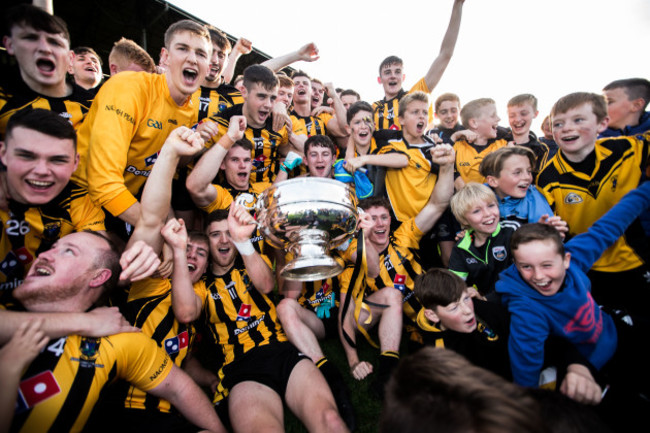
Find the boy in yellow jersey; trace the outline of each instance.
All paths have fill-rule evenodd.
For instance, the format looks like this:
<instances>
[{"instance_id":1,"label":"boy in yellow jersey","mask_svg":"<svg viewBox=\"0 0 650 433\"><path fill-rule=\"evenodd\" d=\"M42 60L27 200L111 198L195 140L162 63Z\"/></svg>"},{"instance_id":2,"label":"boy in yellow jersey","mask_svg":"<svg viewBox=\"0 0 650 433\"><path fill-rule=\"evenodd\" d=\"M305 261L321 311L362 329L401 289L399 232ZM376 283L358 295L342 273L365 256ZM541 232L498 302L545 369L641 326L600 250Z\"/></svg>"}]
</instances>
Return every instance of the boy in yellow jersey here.
<instances>
[{"instance_id":1,"label":"boy in yellow jersey","mask_svg":"<svg viewBox=\"0 0 650 433\"><path fill-rule=\"evenodd\" d=\"M560 149L555 156L540 173L537 179L538 188L547 199L553 210L569 224L568 238L584 232L627 193L638 186L647 167L650 156L650 134L628 137L597 139L598 135L606 129L608 124L607 104L602 96L589 93L573 93L560 98L555 104L551 112L553 136ZM650 268L648 264L648 246L640 222L636 219L625 232L594 264L588 274L592 283L592 295L599 304L612 308L626 309L633 313L648 316L647 310L644 306L650 298Z\"/></svg>"},{"instance_id":2,"label":"boy in yellow jersey","mask_svg":"<svg viewBox=\"0 0 650 433\"><path fill-rule=\"evenodd\" d=\"M182 20L170 26L165 35L165 46L162 51L161 61L166 67L166 72L160 75L141 72L125 72L117 75L106 82L99 91L87 119L79 132L79 142L80 164L73 178L82 185L87 186L92 199L113 215L132 226L137 222L140 212L140 204L136 198L148 177L164 141L172 130L180 126L190 126L196 123L196 112L189 98L197 90L207 71L211 50L209 35L205 27L190 20Z\"/></svg>"},{"instance_id":3,"label":"boy in yellow jersey","mask_svg":"<svg viewBox=\"0 0 650 433\"><path fill-rule=\"evenodd\" d=\"M90 230L104 230L104 212L90 200L87 190L69 179L77 165L79 157L76 151L76 132L69 122L52 111L41 109L19 111L8 121L6 142L0 142L0 159L7 167L6 182L9 195L8 210L0 210L0 219L3 229L0 235L0 293L3 298L9 295L21 282L38 254L48 249L60 238L73 231Z\"/></svg>"},{"instance_id":4,"label":"boy in yellow jersey","mask_svg":"<svg viewBox=\"0 0 650 433\"><path fill-rule=\"evenodd\" d=\"M210 214L206 230L210 241L210 261L208 273L199 281L198 298L207 305L204 309L206 326L223 353L225 364L215 366L220 380L214 399L222 419L227 416L235 431L284 431L283 401L305 425L308 431L348 431L337 411L334 399L323 377L310 360L289 343L278 321L275 306L268 297L276 283L267 258L256 252L249 239L255 228L254 219L244 207L233 204L229 211L219 210Z\"/></svg>"},{"instance_id":5,"label":"boy in yellow jersey","mask_svg":"<svg viewBox=\"0 0 650 433\"><path fill-rule=\"evenodd\" d=\"M479 166L485 155L508 144L506 140L497 138L497 129L500 119L497 114L495 101L489 98L482 98L468 102L461 110L461 123L471 132L466 135L463 131L453 134L452 141L459 134L471 136L472 141L468 137L455 141L454 147L456 154L456 170L459 175L456 181L456 190L461 189L465 183L472 182L483 183L485 179L479 172Z\"/></svg>"},{"instance_id":6,"label":"boy in yellow jersey","mask_svg":"<svg viewBox=\"0 0 650 433\"><path fill-rule=\"evenodd\" d=\"M418 259L418 245L425 232L429 231L446 208L453 193L453 168L454 154L451 146L442 144L432 150L432 160L440 166L440 177L426 204L416 216L402 223L396 231L390 232L391 220L389 205L385 199L375 197L360 201L359 205L372 219L374 224L364 244L369 244L366 270L363 266L348 267L340 276L341 293L339 314L341 338L352 376L360 381L373 372L373 366L369 362L360 360L355 346L357 330L366 330L379 325L379 343L381 352L375 382L376 391L381 395L392 370L399 360L399 351L404 313L408 317L407 332L417 332L416 316L421 307L412 292L415 278L423 272ZM378 260L379 275L371 275L371 265ZM353 241L349 248L355 251L359 242ZM411 339L417 341L417 334L411 333Z\"/></svg>"},{"instance_id":7,"label":"boy in yellow jersey","mask_svg":"<svg viewBox=\"0 0 650 433\"><path fill-rule=\"evenodd\" d=\"M378 83L382 85L384 92L384 98L373 104L375 125L377 130L390 129L400 130L400 122L396 120L396 115L399 111L399 101L407 93L402 87L405 76L403 72L403 60L396 56L389 56L380 63ZM458 36L461 21L462 7L465 0L454 0L449 24L441 45L440 52L431 65L425 76L418 81L409 92L420 91L431 93L440 80L452 56ZM428 111L428 120L432 121L432 112Z\"/></svg>"},{"instance_id":8,"label":"boy in yellow jersey","mask_svg":"<svg viewBox=\"0 0 650 433\"><path fill-rule=\"evenodd\" d=\"M29 432L46 430L78 432L82 430L103 388L115 378L122 378L157 397L168 399L189 421L201 428L221 432L225 431L209 402L199 387L180 369L173 365L168 355L151 339L140 333L120 333L101 338L94 338L73 334L49 341L45 349L31 363L24 374L18 388L11 431ZM85 312L101 301L120 279L120 257L109 240L96 232L71 233L61 239L49 250L40 255L21 286L15 292L16 297L29 312L43 313L56 312L72 315ZM130 261L122 260L127 271ZM149 253L155 262L157 258L149 248Z\"/></svg>"},{"instance_id":9,"label":"boy in yellow jersey","mask_svg":"<svg viewBox=\"0 0 650 433\"><path fill-rule=\"evenodd\" d=\"M9 34L3 37L3 43L9 55L14 56L18 67L18 74L4 74L0 82L0 140L4 136L5 128L10 117L17 111L24 108L41 108L53 111L70 121L74 127L78 128L89 109L93 95L77 85L66 81L66 74L70 59L70 39L66 24L61 18L49 14L43 10L31 5L20 5L8 10L4 18Z\"/></svg>"}]
</instances>

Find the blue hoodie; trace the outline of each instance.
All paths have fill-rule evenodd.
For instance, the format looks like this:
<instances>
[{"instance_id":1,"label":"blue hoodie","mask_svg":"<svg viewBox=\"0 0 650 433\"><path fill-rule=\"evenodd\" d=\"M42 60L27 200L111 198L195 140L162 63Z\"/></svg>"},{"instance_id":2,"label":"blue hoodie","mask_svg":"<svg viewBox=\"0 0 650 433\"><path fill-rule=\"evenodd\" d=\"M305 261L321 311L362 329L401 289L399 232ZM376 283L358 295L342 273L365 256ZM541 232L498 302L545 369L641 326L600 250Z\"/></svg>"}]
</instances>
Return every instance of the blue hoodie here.
<instances>
[{"instance_id":1,"label":"blue hoodie","mask_svg":"<svg viewBox=\"0 0 650 433\"><path fill-rule=\"evenodd\" d=\"M603 131L599 136L599 138L611 137L628 136L633 136L638 134L642 134L650 130L650 111L646 111L646 112L642 114L639 120L639 124L634 126L626 126L622 129L618 129L608 128Z\"/></svg>"},{"instance_id":2,"label":"blue hoodie","mask_svg":"<svg viewBox=\"0 0 650 433\"><path fill-rule=\"evenodd\" d=\"M645 209L650 206L650 182L646 182L625 196L586 232L576 236L565 245L566 251L571 253L571 260L562 288L553 296L544 296L528 285L522 278L514 265L503 271L496 285L496 291L502 295L502 300L511 314L509 350L514 381L522 386L537 386L544 359L544 344L549 335L564 337L597 369L602 368L614 355L617 345L617 335L613 319L596 305L590 293L591 284L586 274L602 253L622 235L629 224Z\"/></svg>"},{"instance_id":3,"label":"blue hoodie","mask_svg":"<svg viewBox=\"0 0 650 433\"><path fill-rule=\"evenodd\" d=\"M554 215L552 210L545 197L539 192L535 186L531 184L526 192L526 196L522 198L507 197L498 199L499 209L503 226L509 225L516 229L522 224L538 222L541 217L546 214L550 217ZM516 224L508 223L508 221L515 221L519 224Z\"/></svg>"}]
</instances>

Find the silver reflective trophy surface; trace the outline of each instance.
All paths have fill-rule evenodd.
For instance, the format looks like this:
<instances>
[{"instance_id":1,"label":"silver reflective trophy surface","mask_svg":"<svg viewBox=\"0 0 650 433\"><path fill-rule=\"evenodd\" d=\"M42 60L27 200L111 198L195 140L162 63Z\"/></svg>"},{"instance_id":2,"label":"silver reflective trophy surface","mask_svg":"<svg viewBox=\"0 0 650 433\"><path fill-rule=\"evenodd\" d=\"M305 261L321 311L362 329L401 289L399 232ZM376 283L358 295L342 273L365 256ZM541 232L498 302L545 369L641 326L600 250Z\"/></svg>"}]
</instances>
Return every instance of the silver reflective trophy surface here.
<instances>
[{"instance_id":1,"label":"silver reflective trophy surface","mask_svg":"<svg viewBox=\"0 0 650 433\"><path fill-rule=\"evenodd\" d=\"M358 220L358 214L355 195L347 184L332 179L305 177L280 182L264 191L258 198L256 205L258 224L263 235L273 246L291 252L295 258L282 269L281 275L289 280L310 281L325 279L339 274L344 269L328 254L329 250L342 244L355 232Z\"/></svg>"}]
</instances>

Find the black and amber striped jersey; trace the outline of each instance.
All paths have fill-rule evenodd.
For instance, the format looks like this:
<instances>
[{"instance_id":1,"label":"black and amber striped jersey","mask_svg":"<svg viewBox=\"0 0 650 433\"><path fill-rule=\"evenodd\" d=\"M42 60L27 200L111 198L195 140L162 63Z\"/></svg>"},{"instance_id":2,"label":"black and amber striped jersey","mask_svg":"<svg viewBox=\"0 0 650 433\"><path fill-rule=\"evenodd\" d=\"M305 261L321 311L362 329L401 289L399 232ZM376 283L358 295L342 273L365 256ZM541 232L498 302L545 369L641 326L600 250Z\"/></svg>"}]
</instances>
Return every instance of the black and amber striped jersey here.
<instances>
[{"instance_id":1,"label":"black and amber striped jersey","mask_svg":"<svg viewBox=\"0 0 650 433\"><path fill-rule=\"evenodd\" d=\"M472 182L484 183L485 179L479 172L479 168L482 161L486 155L503 147L507 146L508 142L504 139L492 139L484 146L479 146L464 140L456 141L453 147L456 154L456 160L455 169L465 183Z\"/></svg>"},{"instance_id":2,"label":"black and amber striped jersey","mask_svg":"<svg viewBox=\"0 0 650 433\"><path fill-rule=\"evenodd\" d=\"M81 187L70 181L59 195L47 204L39 206L31 206L20 203L14 200L9 200L9 211L0 209L0 216L2 227L0 238L0 297L3 298L19 285L36 257L42 252L47 250L60 238L75 231L88 230L104 230L104 213L90 198L86 189Z\"/></svg>"},{"instance_id":3,"label":"black and amber striped jersey","mask_svg":"<svg viewBox=\"0 0 650 433\"><path fill-rule=\"evenodd\" d=\"M75 335L51 340L46 347L27 368L21 379L11 431L24 432L78 432L82 430L105 385L117 379L123 379L145 391L155 388L167 377L174 365L165 351L161 350L152 339L140 333L123 333L101 338L92 338Z\"/></svg>"},{"instance_id":4,"label":"black and amber striped jersey","mask_svg":"<svg viewBox=\"0 0 650 433\"><path fill-rule=\"evenodd\" d=\"M556 214L568 223L570 237L584 232L622 198L628 192L638 186L650 159L650 132L634 137L606 138L597 141L591 157L594 161L587 173L576 170L576 165L567 160L560 150L542 170L537 179L538 188L546 198ZM644 256L645 238L638 219L626 230L625 235L618 239L615 244L608 249L593 266L593 270L604 272L618 272L636 268L648 261Z\"/></svg>"},{"instance_id":5,"label":"black and amber striped jersey","mask_svg":"<svg viewBox=\"0 0 650 433\"><path fill-rule=\"evenodd\" d=\"M421 305L415 296L413 290L415 280L423 271L419 261L419 242L424 235L416 225L413 218L401 224L392 234L388 247L379 254L380 273L378 277L374 278L366 276L365 287L365 297L385 287L393 287L401 292L403 297L403 311L411 323L408 324L411 331L417 327L416 321ZM353 269L349 266L339 277L341 293L347 293L349 287L354 284L351 280ZM350 245L349 250L356 251L356 238Z\"/></svg>"},{"instance_id":6,"label":"black and amber striped jersey","mask_svg":"<svg viewBox=\"0 0 650 433\"><path fill-rule=\"evenodd\" d=\"M0 139L3 139L9 118L16 112L23 109L35 109L39 108L53 111L70 121L74 128L78 129L85 117L91 105L93 99L93 95L76 84L71 84L72 88L72 94L64 97L50 97L37 93L32 90L20 79L15 85L0 84Z\"/></svg>"},{"instance_id":7,"label":"black and amber striped jersey","mask_svg":"<svg viewBox=\"0 0 650 433\"><path fill-rule=\"evenodd\" d=\"M423 77L407 92L401 89L397 96L389 100L382 99L373 103L374 119L376 130L391 129L400 130L401 126L398 119L399 115L399 102L402 97L409 93L412 93L416 91L422 91L429 94L430 92ZM429 107L429 123L433 122L433 109L431 105Z\"/></svg>"},{"instance_id":8,"label":"black and amber striped jersey","mask_svg":"<svg viewBox=\"0 0 650 433\"><path fill-rule=\"evenodd\" d=\"M192 103L195 109L198 110L198 121L215 116L227 109L235 105L243 104L244 100L239 90L234 87L227 84L222 84L216 88L210 88L202 86L192 95Z\"/></svg>"},{"instance_id":9,"label":"black and amber striped jersey","mask_svg":"<svg viewBox=\"0 0 650 433\"><path fill-rule=\"evenodd\" d=\"M404 138L391 140L377 149L376 154L400 153L408 156L408 166L397 169L390 168L386 169L385 182L388 197L394 214L401 223L418 215L428 201L436 183L439 166L431 162L430 150L435 144L427 137L423 137L423 143L417 144L410 144Z\"/></svg>"},{"instance_id":10,"label":"black and amber striped jersey","mask_svg":"<svg viewBox=\"0 0 650 433\"><path fill-rule=\"evenodd\" d=\"M285 126L278 133L272 129L272 120L270 116L263 128L254 128L248 125L244 135L253 143L252 157L253 161L250 183L265 182L273 182L279 170L280 156L279 150L288 144L288 132ZM216 143L220 137L227 133L229 122L231 117L237 115L242 115L242 105L236 105L214 117L209 118L218 124L218 133L211 142ZM212 143L206 143L208 147Z\"/></svg>"},{"instance_id":11,"label":"black and amber striped jersey","mask_svg":"<svg viewBox=\"0 0 650 433\"><path fill-rule=\"evenodd\" d=\"M133 283L130 289L127 303L121 310L127 320L134 326L140 328L143 334L153 339L169 356L175 365L180 367L192 345L195 335L193 325L180 323L176 320L172 307L171 283L170 279L148 278ZM153 396L127 382L122 381L115 384L113 391L124 404L124 408L158 410L162 412L169 412L171 407L168 401Z\"/></svg>"},{"instance_id":12,"label":"black and amber striped jersey","mask_svg":"<svg viewBox=\"0 0 650 433\"><path fill-rule=\"evenodd\" d=\"M226 364L231 363L250 350L256 347L287 340L278 320L275 306L269 298L254 287L241 257L237 255L233 267L226 274L218 276L208 271L195 286L195 290L203 302L204 306L203 316L214 341L218 342L223 352ZM270 262L266 256L262 256L269 266Z\"/></svg>"},{"instance_id":13,"label":"black and amber striped jersey","mask_svg":"<svg viewBox=\"0 0 650 433\"><path fill-rule=\"evenodd\" d=\"M319 116L311 116L305 117L298 115L295 111L291 111L290 116L292 123L292 132L297 135L313 136L314 135L327 135L326 122Z\"/></svg>"}]
</instances>

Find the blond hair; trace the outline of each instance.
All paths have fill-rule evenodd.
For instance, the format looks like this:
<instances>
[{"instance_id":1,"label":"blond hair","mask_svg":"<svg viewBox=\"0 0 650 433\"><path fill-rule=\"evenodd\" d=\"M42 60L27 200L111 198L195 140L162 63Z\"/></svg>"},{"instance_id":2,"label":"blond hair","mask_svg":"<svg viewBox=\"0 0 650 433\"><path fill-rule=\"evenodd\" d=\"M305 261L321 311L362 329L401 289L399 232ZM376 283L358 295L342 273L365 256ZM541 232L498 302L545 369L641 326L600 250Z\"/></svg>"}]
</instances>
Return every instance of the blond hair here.
<instances>
[{"instance_id":1,"label":"blond hair","mask_svg":"<svg viewBox=\"0 0 650 433\"><path fill-rule=\"evenodd\" d=\"M488 186L474 182L469 182L460 190L452 196L450 204L451 210L455 217L465 229L470 228L465 215L473 206L480 202L492 202L497 203L497 199L493 191Z\"/></svg>"},{"instance_id":2,"label":"blond hair","mask_svg":"<svg viewBox=\"0 0 650 433\"><path fill-rule=\"evenodd\" d=\"M495 101L490 98L482 98L473 100L465 104L462 108L460 113L461 119L461 123L466 126L468 126L470 120L479 117L483 108L490 105L495 105Z\"/></svg>"}]
</instances>

